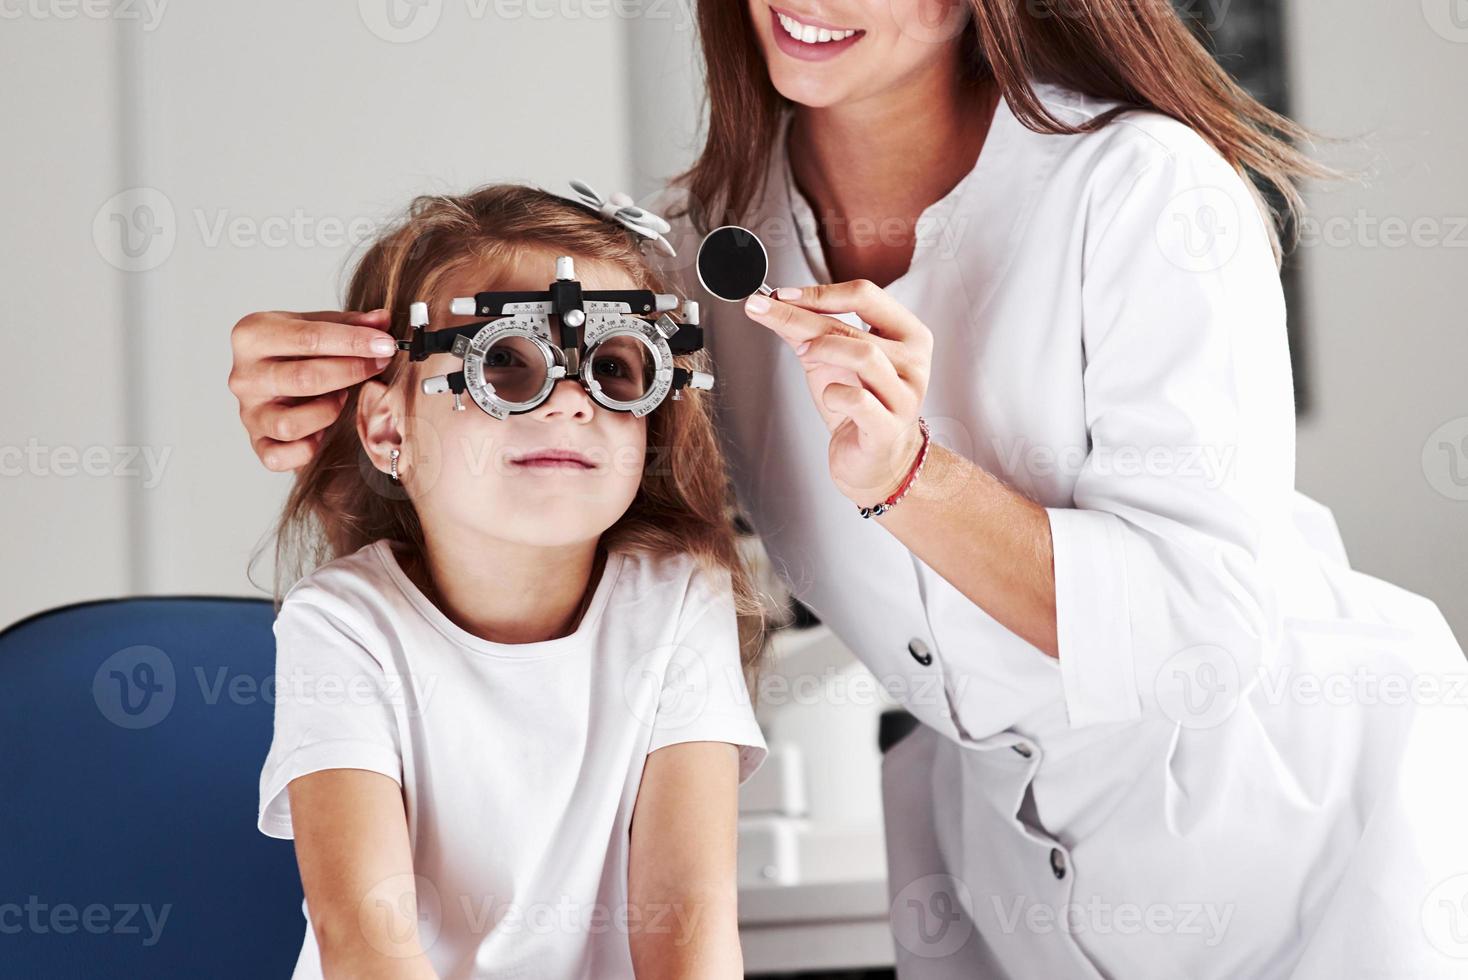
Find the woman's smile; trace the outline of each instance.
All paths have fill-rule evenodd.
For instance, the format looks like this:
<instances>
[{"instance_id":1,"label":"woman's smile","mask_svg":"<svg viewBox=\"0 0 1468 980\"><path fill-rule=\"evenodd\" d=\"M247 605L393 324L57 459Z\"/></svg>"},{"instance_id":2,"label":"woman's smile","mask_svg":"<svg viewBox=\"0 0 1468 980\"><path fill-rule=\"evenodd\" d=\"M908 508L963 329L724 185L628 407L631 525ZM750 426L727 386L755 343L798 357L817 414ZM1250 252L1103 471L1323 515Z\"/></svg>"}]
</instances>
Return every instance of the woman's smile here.
<instances>
[{"instance_id":1,"label":"woman's smile","mask_svg":"<svg viewBox=\"0 0 1468 980\"><path fill-rule=\"evenodd\" d=\"M866 36L864 30L833 25L818 19L796 14L771 6L770 11L772 33L777 47L785 53L800 59L814 61L831 59L848 50Z\"/></svg>"}]
</instances>

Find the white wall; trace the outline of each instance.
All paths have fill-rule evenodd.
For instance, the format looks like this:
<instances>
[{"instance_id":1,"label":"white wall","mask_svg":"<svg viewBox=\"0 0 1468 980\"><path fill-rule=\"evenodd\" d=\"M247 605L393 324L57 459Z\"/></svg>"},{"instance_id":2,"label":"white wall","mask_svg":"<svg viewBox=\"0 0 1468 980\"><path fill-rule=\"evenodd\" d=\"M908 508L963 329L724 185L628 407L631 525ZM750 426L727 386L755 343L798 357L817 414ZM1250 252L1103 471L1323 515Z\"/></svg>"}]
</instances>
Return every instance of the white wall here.
<instances>
[{"instance_id":1,"label":"white wall","mask_svg":"<svg viewBox=\"0 0 1468 980\"><path fill-rule=\"evenodd\" d=\"M632 133L631 157L633 170L628 192L639 198L663 187L668 179L685 169L697 156L702 118L703 83L701 54L694 29L694 0L642 0L646 15L626 20Z\"/></svg>"},{"instance_id":2,"label":"white wall","mask_svg":"<svg viewBox=\"0 0 1468 980\"><path fill-rule=\"evenodd\" d=\"M45 476L57 469L4 457L5 571L0 624L62 602L132 593L250 593L245 560L279 508L291 477L264 471L250 451L228 389L230 326L255 309L316 309L337 307L354 224L377 222L425 190L458 190L497 179L530 180L563 194L570 176L581 176L605 193L630 184L627 30L609 6L467 0L371 0L333 4L283 2L165 4L156 20L142 4L124 7L142 18L87 17L65 0L37 0L0 10L0 125L4 136L0 257L10 367L0 388L0 447L140 446L161 463L161 476L124 476L127 452L111 452L90 468L110 476ZM113 221L141 217L148 206L161 232L132 260L121 250ZM396 30L385 17L389 4L418 17ZM112 196L136 186L148 189L109 205ZM101 248L93 242L93 222L100 213ZM269 562L256 575L269 585Z\"/></svg>"},{"instance_id":3,"label":"white wall","mask_svg":"<svg viewBox=\"0 0 1468 980\"><path fill-rule=\"evenodd\" d=\"M4 368L0 368L0 515L4 569L0 599L0 625L52 604L117 591L131 580L131 504L138 479L121 474L129 470L126 451L133 418L123 367L127 357L123 324L123 274L100 261L91 230L99 205L119 189L117 47L113 25L94 21L54 22L0 25L0 200L0 293L3 297Z\"/></svg>"},{"instance_id":4,"label":"white wall","mask_svg":"<svg viewBox=\"0 0 1468 980\"><path fill-rule=\"evenodd\" d=\"M1360 137L1365 145L1331 147L1328 160L1373 171L1368 181L1321 188L1308 195L1321 234L1305 255L1310 367L1314 377L1315 411L1300 427L1298 486L1333 508L1354 566L1437 600L1461 641L1468 641L1468 483L1454 481L1453 460L1463 481L1468 477L1468 334L1464 300L1468 277L1468 121L1461 103L1468 86L1468 20L1459 28L1450 17L1457 0L1419 0L1390 4L1295 0L1289 5L1295 114L1304 124L1333 137ZM1419 224L1413 243L1393 246L1392 232ZM1446 435L1457 445L1451 454L1440 446Z\"/></svg>"}]
</instances>

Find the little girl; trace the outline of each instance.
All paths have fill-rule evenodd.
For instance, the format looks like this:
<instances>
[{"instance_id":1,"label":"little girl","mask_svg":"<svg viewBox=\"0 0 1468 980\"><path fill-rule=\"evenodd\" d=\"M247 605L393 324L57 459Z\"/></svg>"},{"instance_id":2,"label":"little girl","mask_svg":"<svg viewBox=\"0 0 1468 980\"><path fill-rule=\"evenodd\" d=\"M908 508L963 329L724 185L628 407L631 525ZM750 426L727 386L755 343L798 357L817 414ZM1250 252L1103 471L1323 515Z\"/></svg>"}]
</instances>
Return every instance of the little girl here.
<instances>
[{"instance_id":1,"label":"little girl","mask_svg":"<svg viewBox=\"0 0 1468 980\"><path fill-rule=\"evenodd\" d=\"M705 396L689 388L642 417L601 406L576 379L561 379L538 408L502 419L419 389L423 378L461 370L464 362L445 352L415 363L404 356L350 392L310 463L299 471L279 526L276 562L321 565L289 589L278 612L275 737L260 775L260 830L295 842L309 921L294 977L741 977L736 920L736 790L766 755L744 685L758 645L758 605L736 548L723 463ZM397 337L408 339L408 304L427 299L433 330L474 321L448 312L450 298L491 290L546 291L558 256L571 256L584 290L659 289L632 232L588 209L534 188L500 184L460 197L424 197L364 255L350 282L347 309L391 309ZM675 358L683 369L708 368L700 352ZM738 617L756 624L742 644Z\"/></svg>"}]
</instances>

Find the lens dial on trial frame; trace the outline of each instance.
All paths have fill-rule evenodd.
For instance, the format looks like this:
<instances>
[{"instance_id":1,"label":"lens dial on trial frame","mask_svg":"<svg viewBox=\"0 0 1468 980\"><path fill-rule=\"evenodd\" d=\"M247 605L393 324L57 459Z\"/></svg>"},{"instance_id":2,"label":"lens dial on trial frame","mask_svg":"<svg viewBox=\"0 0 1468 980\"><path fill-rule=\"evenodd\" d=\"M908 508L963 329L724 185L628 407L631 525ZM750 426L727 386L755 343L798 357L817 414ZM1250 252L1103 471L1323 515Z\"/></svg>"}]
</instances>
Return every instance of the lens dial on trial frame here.
<instances>
[{"instance_id":1,"label":"lens dial on trial frame","mask_svg":"<svg viewBox=\"0 0 1468 980\"><path fill-rule=\"evenodd\" d=\"M556 279L547 291L486 292L453 300L451 313L498 317L458 327L429 331L426 303L414 303L411 310L412 338L397 345L419 361L434 353L451 353L463 359L464 370L424 380L425 394L453 393L456 411L464 409L460 396L465 390L481 409L496 419L532 411L548 398L556 383L567 378L579 381L597 403L609 409L644 416L656 408L671 392L676 400L682 388L710 389L713 376L675 366L673 356L700 350L704 343L698 323L698 303L682 303L683 323L668 314L679 305L677 297L644 290L583 291L575 279L572 258L563 256L556 260ZM560 335L552 333L553 319Z\"/></svg>"},{"instance_id":2,"label":"lens dial on trial frame","mask_svg":"<svg viewBox=\"0 0 1468 980\"><path fill-rule=\"evenodd\" d=\"M731 302L742 302L756 292L769 296L772 291L765 283L769 267L768 253L760 239L748 229L735 225L727 225L711 230L701 242L696 263L697 273L704 288L716 297Z\"/></svg>"}]
</instances>

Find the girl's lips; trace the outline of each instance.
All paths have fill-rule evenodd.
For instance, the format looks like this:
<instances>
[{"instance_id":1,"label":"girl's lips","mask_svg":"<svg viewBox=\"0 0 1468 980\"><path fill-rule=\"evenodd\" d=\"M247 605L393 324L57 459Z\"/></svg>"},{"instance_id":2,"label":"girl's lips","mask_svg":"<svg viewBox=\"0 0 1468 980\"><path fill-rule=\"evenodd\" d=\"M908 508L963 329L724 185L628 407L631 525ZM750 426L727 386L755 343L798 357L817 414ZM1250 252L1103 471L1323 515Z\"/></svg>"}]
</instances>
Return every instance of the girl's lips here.
<instances>
[{"instance_id":1,"label":"girl's lips","mask_svg":"<svg viewBox=\"0 0 1468 980\"><path fill-rule=\"evenodd\" d=\"M839 41L809 43L795 39L785 29L778 18L781 12L774 8L770 8L770 23L776 45L782 52L798 59L810 61L824 61L838 56L848 50L865 36L865 31L859 30L851 36ZM823 26L818 23L811 26Z\"/></svg>"},{"instance_id":2,"label":"girl's lips","mask_svg":"<svg viewBox=\"0 0 1468 980\"><path fill-rule=\"evenodd\" d=\"M560 450L542 450L529 453L510 461L517 467L542 469L566 469L588 471L595 469L594 464L582 454L574 451Z\"/></svg>"}]
</instances>

